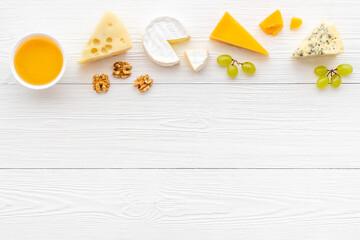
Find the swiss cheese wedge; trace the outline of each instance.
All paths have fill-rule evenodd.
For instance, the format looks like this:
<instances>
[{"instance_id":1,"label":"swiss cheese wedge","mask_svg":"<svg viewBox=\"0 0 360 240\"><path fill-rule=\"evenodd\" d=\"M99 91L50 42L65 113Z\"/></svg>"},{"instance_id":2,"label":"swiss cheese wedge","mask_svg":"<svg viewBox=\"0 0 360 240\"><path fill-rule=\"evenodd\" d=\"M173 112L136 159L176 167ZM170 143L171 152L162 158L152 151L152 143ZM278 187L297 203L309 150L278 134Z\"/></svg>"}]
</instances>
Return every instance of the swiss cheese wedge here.
<instances>
[{"instance_id":1,"label":"swiss cheese wedge","mask_svg":"<svg viewBox=\"0 0 360 240\"><path fill-rule=\"evenodd\" d=\"M243 48L264 54L269 54L255 39L250 33L246 31L247 30L241 26L228 12L226 12L210 36L210 39L217 41L234 46Z\"/></svg>"},{"instance_id":2,"label":"swiss cheese wedge","mask_svg":"<svg viewBox=\"0 0 360 240\"><path fill-rule=\"evenodd\" d=\"M283 21L281 13L279 10L277 10L274 12L269 16L265 19L259 24L261 28L266 34L270 34L274 36L276 36L281 29L283 29Z\"/></svg>"},{"instance_id":3,"label":"swiss cheese wedge","mask_svg":"<svg viewBox=\"0 0 360 240\"><path fill-rule=\"evenodd\" d=\"M91 37L87 44L82 53L81 59L79 61L80 64L86 63L94 61L125 52L132 48L132 42L129 34L127 30L123 24L120 20L113 12L107 11L104 15Z\"/></svg>"}]
</instances>

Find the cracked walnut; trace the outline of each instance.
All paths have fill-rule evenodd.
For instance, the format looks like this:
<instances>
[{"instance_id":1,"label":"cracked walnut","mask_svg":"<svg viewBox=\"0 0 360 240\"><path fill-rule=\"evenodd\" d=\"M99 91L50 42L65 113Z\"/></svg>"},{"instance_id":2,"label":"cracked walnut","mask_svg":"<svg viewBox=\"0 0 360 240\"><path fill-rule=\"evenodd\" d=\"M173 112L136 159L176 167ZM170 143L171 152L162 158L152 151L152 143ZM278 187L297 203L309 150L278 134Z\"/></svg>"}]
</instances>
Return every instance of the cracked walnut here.
<instances>
[{"instance_id":1,"label":"cracked walnut","mask_svg":"<svg viewBox=\"0 0 360 240\"><path fill-rule=\"evenodd\" d=\"M148 74L144 75L143 75L136 79L134 83L134 87L138 87L138 90L141 92L147 92L145 91L149 90L153 83L153 79L150 79L148 75Z\"/></svg>"},{"instance_id":2,"label":"cracked walnut","mask_svg":"<svg viewBox=\"0 0 360 240\"><path fill-rule=\"evenodd\" d=\"M132 73L131 72L132 66L127 62L122 62L118 61L113 64L114 69L113 74L114 77L119 78L125 79L126 78L130 77Z\"/></svg>"},{"instance_id":3,"label":"cracked walnut","mask_svg":"<svg viewBox=\"0 0 360 240\"><path fill-rule=\"evenodd\" d=\"M97 93L106 92L108 91L110 86L110 82L107 75L105 74L99 75L97 74L93 76L93 88Z\"/></svg>"}]
</instances>

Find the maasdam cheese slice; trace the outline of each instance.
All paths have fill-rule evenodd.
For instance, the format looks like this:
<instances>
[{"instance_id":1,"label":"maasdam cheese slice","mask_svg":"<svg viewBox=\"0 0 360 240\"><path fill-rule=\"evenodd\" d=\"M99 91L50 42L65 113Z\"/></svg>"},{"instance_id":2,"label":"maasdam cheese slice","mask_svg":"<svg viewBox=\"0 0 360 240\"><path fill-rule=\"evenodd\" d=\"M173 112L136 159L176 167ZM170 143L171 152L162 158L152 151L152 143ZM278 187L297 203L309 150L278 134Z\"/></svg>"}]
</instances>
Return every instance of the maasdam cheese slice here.
<instances>
[{"instance_id":1,"label":"maasdam cheese slice","mask_svg":"<svg viewBox=\"0 0 360 240\"><path fill-rule=\"evenodd\" d=\"M172 66L177 64L180 62L179 58L175 52L170 44L176 42L181 41L188 40L190 37L183 25L177 20L171 17L166 16L154 19L146 28L143 38L143 43L144 49L150 59L159 65L164 66Z\"/></svg>"},{"instance_id":2,"label":"maasdam cheese slice","mask_svg":"<svg viewBox=\"0 0 360 240\"><path fill-rule=\"evenodd\" d=\"M96 28L87 44L82 53L81 59L79 61L80 64L86 63L94 61L125 52L132 48L132 42L129 34L127 30L123 24L120 20L113 12L107 11L102 18L100 22Z\"/></svg>"},{"instance_id":3,"label":"maasdam cheese slice","mask_svg":"<svg viewBox=\"0 0 360 240\"><path fill-rule=\"evenodd\" d=\"M332 24L328 19L324 19L318 26L314 28L312 32L305 38L297 49L293 52L292 57L301 58L301 57L318 56L336 55L344 52L344 46L341 38L339 33L334 24Z\"/></svg>"},{"instance_id":4,"label":"maasdam cheese slice","mask_svg":"<svg viewBox=\"0 0 360 240\"><path fill-rule=\"evenodd\" d=\"M185 50L185 54L190 65L196 73L202 69L206 66L209 54L207 49L203 49L201 50Z\"/></svg>"}]
</instances>

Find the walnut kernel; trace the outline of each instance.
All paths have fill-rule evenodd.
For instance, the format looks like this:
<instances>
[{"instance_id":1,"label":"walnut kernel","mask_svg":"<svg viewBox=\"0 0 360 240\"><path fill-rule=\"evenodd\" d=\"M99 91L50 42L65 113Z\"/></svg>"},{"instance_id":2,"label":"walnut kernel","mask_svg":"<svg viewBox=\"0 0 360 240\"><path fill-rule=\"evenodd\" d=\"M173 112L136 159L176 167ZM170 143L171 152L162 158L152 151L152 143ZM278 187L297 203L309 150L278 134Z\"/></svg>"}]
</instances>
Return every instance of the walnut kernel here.
<instances>
[{"instance_id":1,"label":"walnut kernel","mask_svg":"<svg viewBox=\"0 0 360 240\"><path fill-rule=\"evenodd\" d=\"M139 91L142 92L147 92L145 91L149 90L153 83L153 79L150 79L148 75L146 74L147 75L143 75L136 79L134 83L134 87L138 87Z\"/></svg>"},{"instance_id":2,"label":"walnut kernel","mask_svg":"<svg viewBox=\"0 0 360 240\"><path fill-rule=\"evenodd\" d=\"M110 86L110 82L107 75L105 74L99 75L97 74L93 76L93 88L97 93L106 92L108 91Z\"/></svg>"},{"instance_id":3,"label":"walnut kernel","mask_svg":"<svg viewBox=\"0 0 360 240\"><path fill-rule=\"evenodd\" d=\"M120 78L124 79L130 77L132 73L131 72L132 66L127 62L122 62L118 61L113 64L114 69L113 74L114 77Z\"/></svg>"}]
</instances>

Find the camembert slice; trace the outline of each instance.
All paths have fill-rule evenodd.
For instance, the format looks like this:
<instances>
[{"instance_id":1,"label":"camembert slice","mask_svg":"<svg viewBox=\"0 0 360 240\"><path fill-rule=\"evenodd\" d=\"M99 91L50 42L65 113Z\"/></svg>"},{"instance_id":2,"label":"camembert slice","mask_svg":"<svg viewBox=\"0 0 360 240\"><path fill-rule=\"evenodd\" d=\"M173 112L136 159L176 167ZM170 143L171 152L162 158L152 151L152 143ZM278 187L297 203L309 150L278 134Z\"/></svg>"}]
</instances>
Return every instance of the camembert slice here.
<instances>
[{"instance_id":1,"label":"camembert slice","mask_svg":"<svg viewBox=\"0 0 360 240\"><path fill-rule=\"evenodd\" d=\"M188 40L190 37L183 25L177 20L171 17L166 16L154 19L146 28L143 38L143 43L144 49L150 59L159 65L164 66L172 66L177 64L180 62L179 58L172 48L171 43Z\"/></svg>"},{"instance_id":2,"label":"camembert slice","mask_svg":"<svg viewBox=\"0 0 360 240\"><path fill-rule=\"evenodd\" d=\"M195 72L197 72L204 68L206 66L209 54L207 49L202 49L204 50L185 50L185 54L189 63Z\"/></svg>"},{"instance_id":3,"label":"camembert slice","mask_svg":"<svg viewBox=\"0 0 360 240\"><path fill-rule=\"evenodd\" d=\"M325 19L302 41L302 42L298 48L293 52L292 57L301 58L301 57L318 56L335 55L340 54L344 52L344 46L341 38L339 33L334 24L332 24L329 20Z\"/></svg>"},{"instance_id":4,"label":"camembert slice","mask_svg":"<svg viewBox=\"0 0 360 240\"><path fill-rule=\"evenodd\" d=\"M104 15L97 27L93 33L89 41L84 49L82 53L81 59L79 61L80 64L86 63L94 61L125 52L132 48L132 42L129 34L127 30L123 24L120 20L113 12L107 11Z\"/></svg>"},{"instance_id":5,"label":"camembert slice","mask_svg":"<svg viewBox=\"0 0 360 240\"><path fill-rule=\"evenodd\" d=\"M255 39L251 34L244 29L228 12L226 12L212 33L210 39L218 41L226 44L247 49L264 54L269 54Z\"/></svg>"}]
</instances>

